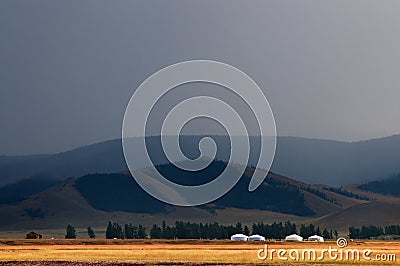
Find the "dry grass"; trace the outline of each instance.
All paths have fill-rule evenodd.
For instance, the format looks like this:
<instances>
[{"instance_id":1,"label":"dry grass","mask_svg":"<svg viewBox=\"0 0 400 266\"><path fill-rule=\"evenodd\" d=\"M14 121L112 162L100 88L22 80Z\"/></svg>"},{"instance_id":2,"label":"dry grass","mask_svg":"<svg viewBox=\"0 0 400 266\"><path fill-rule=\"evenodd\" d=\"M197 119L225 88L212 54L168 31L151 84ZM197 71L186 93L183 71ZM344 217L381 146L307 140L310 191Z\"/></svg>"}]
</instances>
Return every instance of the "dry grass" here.
<instances>
[{"instance_id":1,"label":"dry grass","mask_svg":"<svg viewBox=\"0 0 400 266\"><path fill-rule=\"evenodd\" d=\"M90 240L86 241L78 240L73 241L53 240L26 241L22 240L8 240L8 244L1 240L0 251L0 261L80 261L84 262L93 261L101 261L108 262L113 261L158 264L182 263L236 264L269 264L285 263L276 257L271 261L269 257L265 260L258 259L257 251L264 247L264 243L233 243L229 241L134 241L127 242L123 241ZM367 249L373 250L371 258L375 259L375 254L395 254L396 258L400 258L400 242L379 241L379 242L367 241L369 242L351 242L347 249L357 248L361 251ZM300 243L268 242L268 249L300 249L298 250L313 248L318 252L330 246L337 248L335 242L317 243ZM357 263L362 264L377 264L377 261L366 261L362 259L358 261L350 261L342 260L334 261L325 256L324 260L317 262L329 264ZM397 263L392 261L387 263L392 265ZM306 263L311 261L300 261L300 263Z\"/></svg>"}]
</instances>

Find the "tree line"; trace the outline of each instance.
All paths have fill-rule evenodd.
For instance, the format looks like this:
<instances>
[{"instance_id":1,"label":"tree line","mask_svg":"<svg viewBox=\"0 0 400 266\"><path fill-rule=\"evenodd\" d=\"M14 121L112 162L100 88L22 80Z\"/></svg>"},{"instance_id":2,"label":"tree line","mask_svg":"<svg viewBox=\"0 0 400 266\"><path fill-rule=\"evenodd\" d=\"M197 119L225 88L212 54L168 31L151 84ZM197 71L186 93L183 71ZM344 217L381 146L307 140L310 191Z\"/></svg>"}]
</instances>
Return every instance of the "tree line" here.
<instances>
[{"instance_id":1,"label":"tree line","mask_svg":"<svg viewBox=\"0 0 400 266\"><path fill-rule=\"evenodd\" d=\"M115 239L113 238L122 239L143 239L147 238L146 229L141 225L136 226L131 223L123 225L125 226L123 227L121 226L117 223L113 223L109 222L106 229L106 238L109 239Z\"/></svg>"},{"instance_id":2,"label":"tree line","mask_svg":"<svg viewBox=\"0 0 400 266\"><path fill-rule=\"evenodd\" d=\"M339 233L335 230L321 229L312 224L307 225L301 224L298 231L296 224L289 221L269 224L259 223L253 223L251 229L246 225L243 226L241 222L238 222L234 225L223 225L216 222L204 223L196 223L176 221L174 225L167 225L164 220L160 226L155 224L151 227L148 235L144 226L130 223L122 226L116 222L112 223L111 221L107 224L105 236L108 239L144 239L148 237L155 239L229 239L232 235L241 233L247 235L254 234L258 234L270 239L282 239L291 234L295 234L299 233L302 237L307 238L313 235L320 235L327 239L337 238ZM74 226L68 225L66 231L65 238L76 238L76 232ZM89 226L87 229L87 233L90 238L95 238L96 236L93 229Z\"/></svg>"},{"instance_id":3,"label":"tree line","mask_svg":"<svg viewBox=\"0 0 400 266\"><path fill-rule=\"evenodd\" d=\"M376 237L386 235L400 235L400 225L389 225L384 227L380 227L372 225L368 225L370 226L353 227L349 227L349 237L353 239L368 239L372 237Z\"/></svg>"},{"instance_id":4,"label":"tree line","mask_svg":"<svg viewBox=\"0 0 400 266\"><path fill-rule=\"evenodd\" d=\"M161 226L154 224L150 231L150 238L159 239L228 239L232 235L238 233L245 233L249 234L250 229L246 226L243 227L239 221L236 225L222 225L216 222L212 223L193 223L180 221L176 221L174 226L165 225L167 224L163 221Z\"/></svg>"},{"instance_id":5,"label":"tree line","mask_svg":"<svg viewBox=\"0 0 400 266\"><path fill-rule=\"evenodd\" d=\"M327 190L338 194L343 195L347 197L353 198L361 200L365 200L367 201L371 200L370 198L362 195L356 194L350 191L346 190L342 187L338 188L332 187L323 187L324 190Z\"/></svg>"},{"instance_id":6,"label":"tree line","mask_svg":"<svg viewBox=\"0 0 400 266\"><path fill-rule=\"evenodd\" d=\"M387 178L382 180L376 181L372 181L365 184L359 185L358 188L364 190L382 194L387 195L391 195L399 197L400 195L400 173L399 173Z\"/></svg>"},{"instance_id":7,"label":"tree line","mask_svg":"<svg viewBox=\"0 0 400 266\"><path fill-rule=\"evenodd\" d=\"M123 225L123 227L117 223L113 223L109 222L107 226L105 235L106 239L143 239L147 238L146 230L144 226L140 225L136 226L131 223ZM73 225L68 224L66 229L66 233L65 238L68 239L73 239L77 238L76 230ZM87 235L91 238L96 238L96 235L93 229L89 226L87 229Z\"/></svg>"},{"instance_id":8,"label":"tree line","mask_svg":"<svg viewBox=\"0 0 400 266\"><path fill-rule=\"evenodd\" d=\"M150 238L171 239L229 239L232 235L240 233L245 235L258 234L270 239L282 239L291 234L297 234L298 232L296 224L289 221L282 223L277 223L275 222L271 224L257 223L253 223L251 230L246 225L244 226L239 222L234 225L222 225L216 222L212 223L194 223L177 221L174 226L167 226L164 220L161 226L154 224L150 231ZM338 238L338 232L326 229L322 230L312 224L307 225L301 224L299 234L306 238L316 234L321 235L327 239Z\"/></svg>"},{"instance_id":9,"label":"tree line","mask_svg":"<svg viewBox=\"0 0 400 266\"><path fill-rule=\"evenodd\" d=\"M117 223L108 222L105 237L108 239L144 239L148 237L155 239L228 239L234 234L241 233L247 235L254 234L258 234L270 239L284 239L287 235L294 234L298 234L305 238L315 235L319 235L327 239L338 239L338 234L337 230L320 229L320 227L313 224L301 224L298 230L295 223L289 221L269 224L259 223L253 223L251 229L246 225L244 226L239 222L234 225L222 225L217 222L209 223L196 223L176 221L174 225L167 225L164 220L160 226L156 224L152 226L148 235L144 226L140 225L137 226L131 223L122 226ZM370 225L369 226L353 227L349 227L349 238L354 239L368 239L374 237L389 235L396 235L400 236L400 225L390 225L382 227ZM75 228L69 224L66 229L65 239L73 239L77 237ZM96 237L94 230L89 226L87 229L87 234L91 239Z\"/></svg>"},{"instance_id":10,"label":"tree line","mask_svg":"<svg viewBox=\"0 0 400 266\"><path fill-rule=\"evenodd\" d=\"M295 223L291 223L289 220L284 223L277 223L275 222L271 224L265 224L261 223L253 224L252 229L252 234L259 234L271 239L282 239L291 234L298 234L305 238L307 238L313 235L320 235L326 239L330 239L337 238L338 234L337 230L332 230L324 229L322 231L318 225L317 227L313 224L306 225L302 223L298 231Z\"/></svg>"}]
</instances>

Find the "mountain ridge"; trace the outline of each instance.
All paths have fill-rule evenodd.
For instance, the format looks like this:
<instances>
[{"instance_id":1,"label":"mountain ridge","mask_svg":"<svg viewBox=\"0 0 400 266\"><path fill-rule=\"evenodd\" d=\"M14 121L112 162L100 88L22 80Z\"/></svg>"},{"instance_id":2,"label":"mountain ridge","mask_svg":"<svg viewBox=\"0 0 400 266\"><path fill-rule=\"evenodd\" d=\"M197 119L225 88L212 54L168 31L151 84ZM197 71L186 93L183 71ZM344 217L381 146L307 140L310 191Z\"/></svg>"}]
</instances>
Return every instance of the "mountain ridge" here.
<instances>
[{"instance_id":1,"label":"mountain ridge","mask_svg":"<svg viewBox=\"0 0 400 266\"><path fill-rule=\"evenodd\" d=\"M9 204L0 204L0 231L37 230L60 230L65 227L67 223L73 224L78 228L85 228L89 225L99 228L104 227L108 221L117 221L121 223L128 223L133 221L149 228L155 223L159 223L164 220L169 224L173 224L177 220L196 222L218 222L224 224L233 224L240 221L244 224L250 225L255 222L262 222L266 223L290 221L299 224L313 223L328 228L337 229L344 232L351 226L360 226L366 221L372 224L384 226L386 222L399 223L400 219L396 213L400 213L400 198L376 194L360 190L354 185L340 188L348 193L339 193L337 188L324 185L311 185L294 179L270 172L258 190L249 193L247 189L249 178L255 168L247 167L244 175L233 189L221 198L204 206L192 207L178 207L162 203L153 198L142 190L130 175L128 171L111 174L93 174L62 180L58 183L40 192L28 196L20 201ZM148 174L152 172L145 169L136 171ZM85 183L83 189L78 186L80 181ZM371 216L371 213L377 213L380 217ZM88 192L94 194L91 198ZM159 167L173 167L164 165ZM214 172L218 172L218 166Z\"/></svg>"},{"instance_id":2,"label":"mountain ridge","mask_svg":"<svg viewBox=\"0 0 400 266\"><path fill-rule=\"evenodd\" d=\"M331 140L326 140L292 137L278 137L275 158L271 170L285 176L292 176L301 181L312 184L345 185L356 183L362 183L373 180L379 180L396 172L400 172L400 148L400 134L394 136L359 142L343 142ZM127 170L120 138L108 141L94 144L57 154L28 157L21 159L14 159L10 161L3 157L4 163L0 163L0 186L33 176L39 173L55 175L65 178L99 172L112 173ZM194 157L198 156L198 141L202 136L183 136L182 140L188 154ZM157 137L150 137L149 151L156 155L163 152ZM229 154L225 151L220 151L216 159L226 161ZM226 148L226 140L224 136L215 136L216 141ZM166 163L165 158L157 155L155 159L156 164ZM138 164L139 168L147 167L138 157ZM252 154L252 165L257 158L256 154ZM257 140L253 139L253 144L257 146Z\"/></svg>"}]
</instances>

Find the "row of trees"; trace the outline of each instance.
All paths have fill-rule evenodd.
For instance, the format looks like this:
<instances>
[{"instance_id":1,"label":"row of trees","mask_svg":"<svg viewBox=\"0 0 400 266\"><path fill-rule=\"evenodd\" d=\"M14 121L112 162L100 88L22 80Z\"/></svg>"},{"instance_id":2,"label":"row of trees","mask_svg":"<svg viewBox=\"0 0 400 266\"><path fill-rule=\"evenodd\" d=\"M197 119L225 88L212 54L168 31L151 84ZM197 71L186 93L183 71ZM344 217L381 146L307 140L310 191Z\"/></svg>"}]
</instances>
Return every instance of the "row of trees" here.
<instances>
[{"instance_id":1,"label":"row of trees","mask_svg":"<svg viewBox=\"0 0 400 266\"><path fill-rule=\"evenodd\" d=\"M349 227L349 237L353 239L368 239L372 237L376 237L386 235L400 235L400 225L389 225L384 227L380 227L372 225L368 226L363 226L358 228L354 227Z\"/></svg>"},{"instance_id":2,"label":"row of trees","mask_svg":"<svg viewBox=\"0 0 400 266\"><path fill-rule=\"evenodd\" d=\"M252 229L253 234L259 234L264 236L268 238L277 239L282 239L291 234L295 234L299 233L303 238L307 238L313 235L320 235L327 239L332 239L338 237L338 232L335 230L330 230L326 229L321 230L319 226L315 228L315 225L311 224L307 225L301 224L299 231L297 229L295 224L288 221L284 223L277 223L275 222L269 225L261 223L253 224Z\"/></svg>"},{"instance_id":3,"label":"row of trees","mask_svg":"<svg viewBox=\"0 0 400 266\"><path fill-rule=\"evenodd\" d=\"M153 225L150 231L150 238L175 239L229 239L232 234L242 233L246 235L250 235L250 229L246 226L243 227L239 221L236 225L221 225L216 222L212 223L199 224L187 222L177 221L174 226L167 226L164 220L161 227L156 224ZM275 223L270 224L258 223L254 223L251 230L252 234L259 234L271 239L283 239L288 235L298 233L295 224L288 221L284 223ZM300 235L306 238L315 234L321 235L327 239L338 238L338 233L335 229L334 231L325 229L321 231L319 227L315 227L313 224L307 225L300 225Z\"/></svg>"},{"instance_id":4,"label":"row of trees","mask_svg":"<svg viewBox=\"0 0 400 266\"><path fill-rule=\"evenodd\" d=\"M231 235L241 233L246 235L255 234L259 234L271 239L282 239L291 234L298 234L296 224L289 221L282 223L275 222L271 224L257 223L252 223L251 232L248 226L244 226L239 222L234 225L222 225L216 222L212 223L193 223L180 221L176 221L174 226L167 225L164 220L161 226L154 224L150 230L149 237L155 239L229 239ZM143 239L147 238L146 229L141 225L136 226L131 223L122 226L117 223L108 222L105 235L107 239ZM322 230L312 224L306 225L302 224L299 229L299 234L305 238L316 234L328 239L338 238L338 232L326 229ZM74 226L68 225L66 231L65 238L76 238L76 232ZM96 236L92 228L88 226L87 233L90 238L95 238ZM391 231L399 232L400 228L395 228ZM354 239L354 233L352 230Z\"/></svg>"},{"instance_id":5,"label":"row of trees","mask_svg":"<svg viewBox=\"0 0 400 266\"><path fill-rule=\"evenodd\" d=\"M123 228L117 223L113 223L109 222L107 226L106 233L106 238L109 239L115 239L113 238L122 239L143 239L147 238L146 229L141 225L135 226L131 223L129 224L125 224Z\"/></svg>"},{"instance_id":6,"label":"row of trees","mask_svg":"<svg viewBox=\"0 0 400 266\"><path fill-rule=\"evenodd\" d=\"M157 239L229 239L231 235L239 233L250 235L250 229L239 222L234 225L220 225L218 222L201 224L180 221L176 221L174 226L168 226L164 220L161 226L154 224L150 230L150 238ZM299 233L302 237L307 238L313 235L320 235L327 239L338 239L338 234L337 230L320 229L320 227L316 227L312 224L307 225L301 224L298 232L296 224L288 221L284 223L275 223L270 224L258 223L253 223L251 233L261 235L271 239L283 239L287 235ZM113 223L109 222L106 231L106 239L143 239L147 238L146 229L141 225L136 226L131 223L122 226L117 223ZM400 235L400 225L390 225L383 227L371 225L369 226L363 226L358 228L354 227L349 227L349 237L352 239L368 239L372 237L377 237L385 235ZM75 239L77 236L75 228L69 224L67 225L65 239ZM87 229L87 234L91 239L96 237L94 230L89 226Z\"/></svg>"},{"instance_id":7,"label":"row of trees","mask_svg":"<svg viewBox=\"0 0 400 266\"><path fill-rule=\"evenodd\" d=\"M113 223L109 222L106 231L106 239L113 239L115 238L120 239L143 239L147 238L146 229L141 225L135 227L132 223L128 224L125 224L124 227L121 226L117 223ZM75 228L69 224L67 225L65 239L75 239L77 236ZM96 237L94 230L89 226L87 229L87 234L91 239Z\"/></svg>"},{"instance_id":8,"label":"row of trees","mask_svg":"<svg viewBox=\"0 0 400 266\"><path fill-rule=\"evenodd\" d=\"M255 222L252 226L252 232L253 234L257 234L267 237L265 238L281 239L288 235L297 233L297 229L295 224L290 222L291 221L288 221L284 223L285 224L275 222L269 225L270 224L259 223L255 224Z\"/></svg>"},{"instance_id":9,"label":"row of trees","mask_svg":"<svg viewBox=\"0 0 400 266\"><path fill-rule=\"evenodd\" d=\"M201 224L186 222L176 221L175 226L167 226L164 220L161 227L156 224L153 225L150 231L150 238L171 239L228 239L232 235L236 233L244 233L249 234L249 229L247 226L243 227L241 223L237 223L235 226L231 225L220 225L218 222Z\"/></svg>"},{"instance_id":10,"label":"row of trees","mask_svg":"<svg viewBox=\"0 0 400 266\"><path fill-rule=\"evenodd\" d=\"M300 235L303 236L307 238L313 235L319 235L325 238L326 239L337 239L339 234L338 234L337 230L332 230L331 228L328 232L328 229L324 228L326 229L321 230L319 226L315 229L315 226L312 224L308 224L310 225L306 226L302 224L300 228Z\"/></svg>"},{"instance_id":11,"label":"row of trees","mask_svg":"<svg viewBox=\"0 0 400 266\"><path fill-rule=\"evenodd\" d=\"M231 235L239 233L250 235L250 229L239 222L234 225L221 225L217 222L211 223L193 223L180 221L176 221L174 226L168 226L164 220L161 226L154 224L150 230L149 238L158 239L229 239ZM261 235L271 239L283 239L287 235L299 233L302 237L307 238L313 235L320 235L327 239L334 239L338 238L338 233L336 230L320 229L320 227L316 227L312 224L307 225L301 224L299 230L297 230L296 224L288 221L284 223L275 223L270 224L258 223L253 223L251 233ZM106 229L106 239L144 239L148 236L145 228L141 225L136 226L131 223L122 226L117 223L113 223L109 222ZM352 239L368 239L372 237L377 237L385 235L400 235L400 225L390 225L383 227L371 225L369 226L363 226L358 228L354 227L349 227L349 237ZM65 239L73 239L77 237L75 228L69 224L66 229ZM91 239L96 237L94 230L89 226L86 232Z\"/></svg>"}]
</instances>

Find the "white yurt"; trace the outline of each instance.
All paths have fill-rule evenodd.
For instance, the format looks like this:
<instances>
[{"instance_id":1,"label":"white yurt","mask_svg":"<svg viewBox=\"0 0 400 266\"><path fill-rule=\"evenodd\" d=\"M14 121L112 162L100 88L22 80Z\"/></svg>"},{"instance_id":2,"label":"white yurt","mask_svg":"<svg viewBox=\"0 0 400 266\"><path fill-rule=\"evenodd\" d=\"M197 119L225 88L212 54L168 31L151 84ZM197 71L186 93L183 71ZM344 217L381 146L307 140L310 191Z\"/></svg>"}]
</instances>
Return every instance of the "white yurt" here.
<instances>
[{"instance_id":1,"label":"white yurt","mask_svg":"<svg viewBox=\"0 0 400 266\"><path fill-rule=\"evenodd\" d=\"M309 237L308 236L308 241L323 242L324 242L324 238L322 236L314 235Z\"/></svg>"},{"instance_id":2,"label":"white yurt","mask_svg":"<svg viewBox=\"0 0 400 266\"><path fill-rule=\"evenodd\" d=\"M296 234L293 234L285 237L285 241L303 241L303 238L300 236Z\"/></svg>"},{"instance_id":3,"label":"white yurt","mask_svg":"<svg viewBox=\"0 0 400 266\"><path fill-rule=\"evenodd\" d=\"M252 235L248 237L248 240L251 241L265 241L265 237L263 236L262 236L255 234L256 235Z\"/></svg>"},{"instance_id":4,"label":"white yurt","mask_svg":"<svg viewBox=\"0 0 400 266\"><path fill-rule=\"evenodd\" d=\"M248 240L248 236L241 234L234 234L236 235L232 235L231 238L232 241L246 241Z\"/></svg>"}]
</instances>

